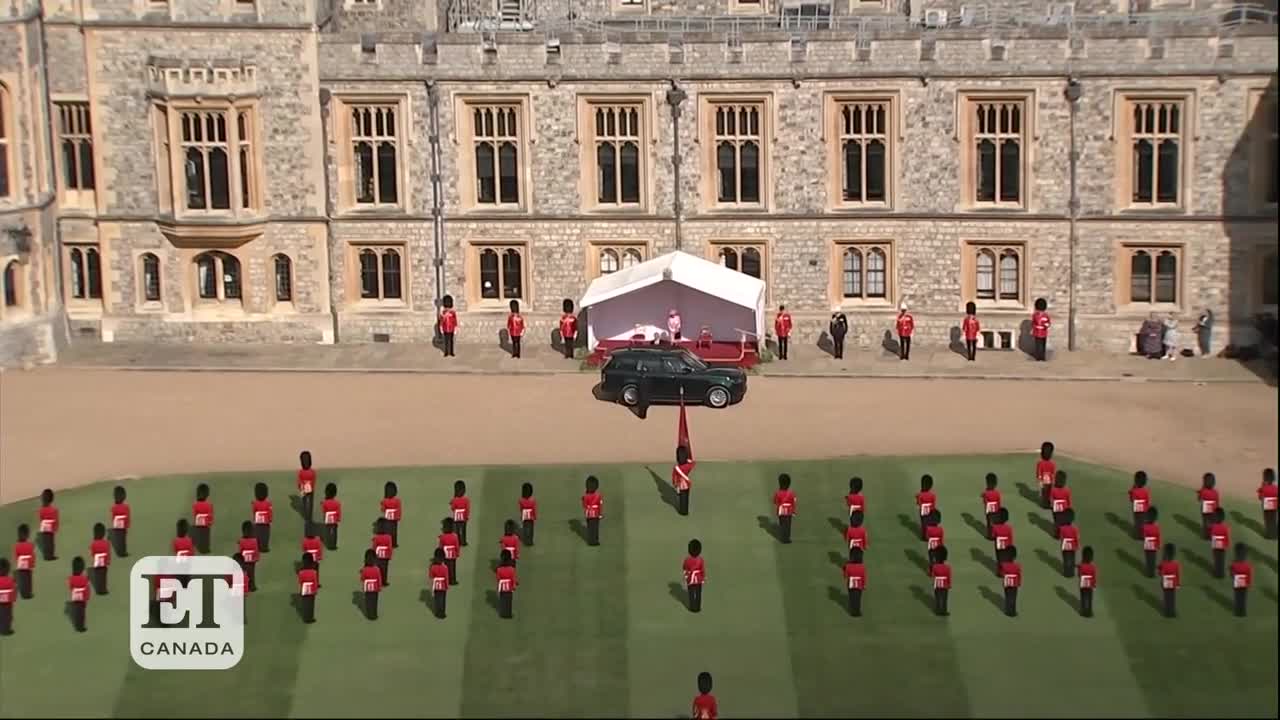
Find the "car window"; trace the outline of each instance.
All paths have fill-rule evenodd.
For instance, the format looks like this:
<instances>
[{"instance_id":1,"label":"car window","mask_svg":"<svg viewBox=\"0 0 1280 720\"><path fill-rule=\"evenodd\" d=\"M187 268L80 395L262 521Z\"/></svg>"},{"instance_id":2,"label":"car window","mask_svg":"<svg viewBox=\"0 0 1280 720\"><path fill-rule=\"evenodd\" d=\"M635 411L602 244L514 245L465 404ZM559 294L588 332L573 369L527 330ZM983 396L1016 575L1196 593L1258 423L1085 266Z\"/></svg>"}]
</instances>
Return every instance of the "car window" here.
<instances>
[{"instance_id":1,"label":"car window","mask_svg":"<svg viewBox=\"0 0 1280 720\"><path fill-rule=\"evenodd\" d=\"M700 371L706 370L709 367L701 359L692 353L686 350L685 350L680 353L680 357L684 363L695 370Z\"/></svg>"},{"instance_id":2,"label":"car window","mask_svg":"<svg viewBox=\"0 0 1280 720\"><path fill-rule=\"evenodd\" d=\"M673 358L664 358L662 362L663 362L664 371L671 373L678 374L683 372L684 365L679 359Z\"/></svg>"}]
</instances>

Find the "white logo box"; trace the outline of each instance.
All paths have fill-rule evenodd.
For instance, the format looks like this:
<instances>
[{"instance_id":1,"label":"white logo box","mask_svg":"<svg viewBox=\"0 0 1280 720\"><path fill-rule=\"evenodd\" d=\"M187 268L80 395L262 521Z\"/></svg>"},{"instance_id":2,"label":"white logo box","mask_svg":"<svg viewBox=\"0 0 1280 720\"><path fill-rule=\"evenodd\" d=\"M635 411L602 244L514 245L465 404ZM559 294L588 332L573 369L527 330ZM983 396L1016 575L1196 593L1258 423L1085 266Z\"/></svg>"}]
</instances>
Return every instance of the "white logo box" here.
<instances>
[{"instance_id":1,"label":"white logo box","mask_svg":"<svg viewBox=\"0 0 1280 720\"><path fill-rule=\"evenodd\" d=\"M148 556L135 561L130 571L130 652L135 663L146 670L225 670L235 667L243 657L245 647L243 594L233 591L234 587L243 587L245 579L239 564L229 557L205 556L198 557ZM158 617L152 618L153 597L159 600ZM152 580L156 576L162 576L158 590Z\"/></svg>"}]
</instances>

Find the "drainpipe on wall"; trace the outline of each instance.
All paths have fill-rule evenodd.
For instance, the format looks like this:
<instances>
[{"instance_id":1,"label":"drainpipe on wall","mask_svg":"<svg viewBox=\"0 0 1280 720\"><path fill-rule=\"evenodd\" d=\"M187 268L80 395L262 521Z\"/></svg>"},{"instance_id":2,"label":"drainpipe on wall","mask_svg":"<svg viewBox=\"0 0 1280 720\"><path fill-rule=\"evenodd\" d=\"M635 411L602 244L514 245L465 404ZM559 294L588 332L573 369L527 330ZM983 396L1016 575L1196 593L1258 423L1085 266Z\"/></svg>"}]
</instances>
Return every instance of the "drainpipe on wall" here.
<instances>
[{"instance_id":1,"label":"drainpipe on wall","mask_svg":"<svg viewBox=\"0 0 1280 720\"><path fill-rule=\"evenodd\" d=\"M435 305L438 315L445 293L445 230L443 217L444 205L442 185L439 113L439 88L435 82L430 80L425 82L430 108L430 131L429 140L431 151L432 216L433 220L435 294Z\"/></svg>"},{"instance_id":2,"label":"drainpipe on wall","mask_svg":"<svg viewBox=\"0 0 1280 720\"><path fill-rule=\"evenodd\" d=\"M681 174L680 127L681 104L687 98L687 94L678 84L677 80L671 79L671 87L666 94L666 100L670 108L672 124L673 141L672 148L673 182L673 199L672 204L674 217L675 243L676 250L682 250L682 217Z\"/></svg>"},{"instance_id":3,"label":"drainpipe on wall","mask_svg":"<svg viewBox=\"0 0 1280 720\"><path fill-rule=\"evenodd\" d=\"M329 124L324 113L332 111L330 90L322 87L319 91L319 99L321 115L322 144L325 154L322 166L326 223L326 242L329 255L328 269L329 275L329 307L333 328L333 341L336 345L339 341L339 321L337 307L335 303L335 288L340 286L335 273L335 264L333 260L333 251L337 246L334 236L333 221L335 210L332 194L338 190L331 185L331 173L328 159L334 155L330 151Z\"/></svg>"},{"instance_id":4,"label":"drainpipe on wall","mask_svg":"<svg viewBox=\"0 0 1280 720\"><path fill-rule=\"evenodd\" d=\"M39 30L42 93L48 121L43 124L41 141L46 144L48 162L45 171L49 191L56 199L57 187L57 165L59 156L54 142L52 126L55 121L48 70L48 48L43 16L38 14L35 22ZM64 342L69 344L71 335L64 299L64 276L65 270L63 262L61 226L55 204L51 203L44 206L54 205L55 209L52 224L53 236L52 241L54 274L53 289L46 288L46 313L55 299ZM44 236L43 217L40 235L44 242L49 241Z\"/></svg>"},{"instance_id":5,"label":"drainpipe on wall","mask_svg":"<svg viewBox=\"0 0 1280 720\"><path fill-rule=\"evenodd\" d=\"M1069 107L1069 183L1070 187L1069 200L1069 267L1068 322L1068 351L1077 350L1077 321L1076 290L1078 283L1077 252L1078 240L1078 229L1077 222L1080 212L1080 203L1077 178L1078 155L1076 137L1076 120L1078 105L1083 92L1082 85L1072 76L1067 82L1065 94Z\"/></svg>"}]
</instances>

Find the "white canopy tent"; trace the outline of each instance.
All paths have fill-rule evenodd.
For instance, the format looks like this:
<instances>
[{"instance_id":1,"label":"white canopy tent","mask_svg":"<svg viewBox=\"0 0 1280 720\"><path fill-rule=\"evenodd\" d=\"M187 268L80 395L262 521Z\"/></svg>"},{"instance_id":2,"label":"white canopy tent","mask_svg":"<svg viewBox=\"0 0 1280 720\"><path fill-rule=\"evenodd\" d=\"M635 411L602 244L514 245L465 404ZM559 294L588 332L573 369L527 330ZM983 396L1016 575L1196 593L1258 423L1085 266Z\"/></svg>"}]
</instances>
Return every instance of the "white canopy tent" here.
<instances>
[{"instance_id":1,"label":"white canopy tent","mask_svg":"<svg viewBox=\"0 0 1280 720\"><path fill-rule=\"evenodd\" d=\"M758 342L763 340L765 316L765 282L693 255L677 251L598 278L591 282L579 305L587 314L588 347L593 348L602 341L631 339L638 324L649 338L665 330L669 309L675 309L681 314L684 338L695 339L703 326L709 327L713 340L738 342L742 339L739 329L754 333L757 337L747 339Z\"/></svg>"}]
</instances>

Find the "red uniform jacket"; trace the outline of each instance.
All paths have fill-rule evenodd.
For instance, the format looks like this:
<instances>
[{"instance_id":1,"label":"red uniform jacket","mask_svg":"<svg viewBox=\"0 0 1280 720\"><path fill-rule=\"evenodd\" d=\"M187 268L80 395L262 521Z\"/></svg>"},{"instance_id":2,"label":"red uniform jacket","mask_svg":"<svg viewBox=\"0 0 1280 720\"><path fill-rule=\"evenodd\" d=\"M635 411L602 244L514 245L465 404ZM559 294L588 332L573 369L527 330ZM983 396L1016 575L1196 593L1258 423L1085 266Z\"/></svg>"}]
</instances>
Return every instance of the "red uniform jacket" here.
<instances>
[{"instance_id":1,"label":"red uniform jacket","mask_svg":"<svg viewBox=\"0 0 1280 720\"><path fill-rule=\"evenodd\" d=\"M500 552L503 550L510 552L513 560L519 560L520 547L521 543L518 535L512 534L508 535L504 534L500 539L499 543L500 547Z\"/></svg>"},{"instance_id":2,"label":"red uniform jacket","mask_svg":"<svg viewBox=\"0 0 1280 720\"><path fill-rule=\"evenodd\" d=\"M693 720L716 720L718 716L718 708L716 698L710 693L700 694L694 699L691 714Z\"/></svg>"},{"instance_id":3,"label":"red uniform jacket","mask_svg":"<svg viewBox=\"0 0 1280 720\"><path fill-rule=\"evenodd\" d=\"M1051 460L1041 460L1037 461L1035 472L1037 480L1041 486L1046 486L1053 484L1056 474L1056 463Z\"/></svg>"},{"instance_id":4,"label":"red uniform jacket","mask_svg":"<svg viewBox=\"0 0 1280 720\"><path fill-rule=\"evenodd\" d=\"M602 518L602 507L603 499L599 492L592 492L586 493L582 496L582 505L584 512L584 517L588 519L597 519Z\"/></svg>"},{"instance_id":5,"label":"red uniform jacket","mask_svg":"<svg viewBox=\"0 0 1280 720\"><path fill-rule=\"evenodd\" d=\"M951 589L952 581L952 575L950 566L946 563L934 563L930 568L929 574L933 579L933 586L935 590L947 590Z\"/></svg>"},{"instance_id":6,"label":"red uniform jacket","mask_svg":"<svg viewBox=\"0 0 1280 720\"><path fill-rule=\"evenodd\" d=\"M393 554L393 543L391 535L387 534L376 534L372 537L371 546L375 553L377 559L391 561Z\"/></svg>"},{"instance_id":7,"label":"red uniform jacket","mask_svg":"<svg viewBox=\"0 0 1280 720\"><path fill-rule=\"evenodd\" d=\"M1158 572L1161 582L1162 589L1172 589L1177 590L1180 586L1180 564L1175 560L1171 561L1162 561L1158 567Z\"/></svg>"},{"instance_id":8,"label":"red uniform jacket","mask_svg":"<svg viewBox=\"0 0 1280 720\"><path fill-rule=\"evenodd\" d=\"M313 469L299 469L297 475L297 487L300 494L305 495L313 494L316 480L316 471Z\"/></svg>"},{"instance_id":9,"label":"red uniform jacket","mask_svg":"<svg viewBox=\"0 0 1280 720\"><path fill-rule=\"evenodd\" d=\"M507 327L510 337L515 338L519 338L523 335L525 327L525 322L521 314L516 313L512 313L508 315L507 323Z\"/></svg>"},{"instance_id":10,"label":"red uniform jacket","mask_svg":"<svg viewBox=\"0 0 1280 720\"><path fill-rule=\"evenodd\" d=\"M1246 561L1237 561L1230 564L1229 568L1232 581L1232 587L1236 589L1246 589L1251 588L1253 572L1251 564Z\"/></svg>"},{"instance_id":11,"label":"red uniform jacket","mask_svg":"<svg viewBox=\"0 0 1280 720\"><path fill-rule=\"evenodd\" d=\"M1060 543L1060 547L1063 552L1074 552L1080 548L1079 529L1073 525L1063 525L1058 528Z\"/></svg>"},{"instance_id":12,"label":"red uniform jacket","mask_svg":"<svg viewBox=\"0 0 1280 720\"><path fill-rule=\"evenodd\" d=\"M843 573L846 581L847 589L852 590L862 590L866 589L866 566L862 563L855 563L849 562L844 565Z\"/></svg>"},{"instance_id":13,"label":"red uniform jacket","mask_svg":"<svg viewBox=\"0 0 1280 720\"><path fill-rule=\"evenodd\" d=\"M14 579L10 576L0 576L0 605L13 605L16 598L15 583Z\"/></svg>"},{"instance_id":14,"label":"red uniform jacket","mask_svg":"<svg viewBox=\"0 0 1280 720\"><path fill-rule=\"evenodd\" d=\"M909 313L901 313L896 320L896 329L898 337L911 337L914 330L914 317Z\"/></svg>"},{"instance_id":15,"label":"red uniform jacket","mask_svg":"<svg viewBox=\"0 0 1280 720\"><path fill-rule=\"evenodd\" d=\"M1161 532L1158 523L1144 523L1142 526L1143 551L1154 552L1160 550L1161 540Z\"/></svg>"},{"instance_id":16,"label":"red uniform jacket","mask_svg":"<svg viewBox=\"0 0 1280 720\"><path fill-rule=\"evenodd\" d=\"M1128 495L1131 505L1132 513L1144 513L1150 508L1150 492L1147 487L1130 487Z\"/></svg>"},{"instance_id":17,"label":"red uniform jacket","mask_svg":"<svg viewBox=\"0 0 1280 720\"><path fill-rule=\"evenodd\" d=\"M781 312L776 316L774 328L778 338L788 338L791 332L793 324L791 315L787 312Z\"/></svg>"},{"instance_id":18,"label":"red uniform jacket","mask_svg":"<svg viewBox=\"0 0 1280 720\"><path fill-rule=\"evenodd\" d=\"M444 533L438 536L438 545L444 552L446 559L457 559L460 555L460 541L457 533Z\"/></svg>"},{"instance_id":19,"label":"red uniform jacket","mask_svg":"<svg viewBox=\"0 0 1280 720\"><path fill-rule=\"evenodd\" d=\"M447 592L449 584L449 575L447 566L443 563L434 563L429 567L428 578L429 586L433 592Z\"/></svg>"},{"instance_id":20,"label":"red uniform jacket","mask_svg":"<svg viewBox=\"0 0 1280 720\"><path fill-rule=\"evenodd\" d=\"M342 512L342 506L340 501L336 499L326 499L322 501L321 506L324 523L328 525L336 525L341 522Z\"/></svg>"},{"instance_id":21,"label":"red uniform jacket","mask_svg":"<svg viewBox=\"0 0 1280 720\"><path fill-rule=\"evenodd\" d=\"M198 527L212 527L214 519L214 509L212 503L208 501L195 501L192 505L192 510L193 526Z\"/></svg>"},{"instance_id":22,"label":"red uniform jacket","mask_svg":"<svg viewBox=\"0 0 1280 720\"><path fill-rule=\"evenodd\" d=\"M195 554L194 544L192 538L188 537L175 537L171 545L174 556L182 557L191 556Z\"/></svg>"},{"instance_id":23,"label":"red uniform jacket","mask_svg":"<svg viewBox=\"0 0 1280 720\"><path fill-rule=\"evenodd\" d=\"M251 502L251 506L253 514L253 523L270 525L273 518L273 510L271 500L267 500L259 501L255 499Z\"/></svg>"},{"instance_id":24,"label":"red uniform jacket","mask_svg":"<svg viewBox=\"0 0 1280 720\"><path fill-rule=\"evenodd\" d=\"M370 566L365 566L361 568L359 575L362 591L367 592L380 592L382 588L381 573L378 567Z\"/></svg>"},{"instance_id":25,"label":"red uniform jacket","mask_svg":"<svg viewBox=\"0 0 1280 720\"><path fill-rule=\"evenodd\" d=\"M1262 484L1257 491L1257 496L1264 511L1275 511L1280 509L1280 486L1273 484Z\"/></svg>"},{"instance_id":26,"label":"red uniform jacket","mask_svg":"<svg viewBox=\"0 0 1280 720\"><path fill-rule=\"evenodd\" d=\"M788 516L792 516L796 514L796 497L793 491L780 489L774 493L773 501L776 509L776 513L779 517Z\"/></svg>"},{"instance_id":27,"label":"red uniform jacket","mask_svg":"<svg viewBox=\"0 0 1280 720\"><path fill-rule=\"evenodd\" d=\"M1098 579L1096 566L1092 563L1083 563L1078 566L1077 571L1079 579L1079 587L1082 589L1095 589L1098 585Z\"/></svg>"},{"instance_id":28,"label":"red uniform jacket","mask_svg":"<svg viewBox=\"0 0 1280 720\"><path fill-rule=\"evenodd\" d=\"M1000 573L1002 577L1002 583L1005 588L1016 588L1020 587L1022 579L1022 570L1019 563L1015 562L1005 562L1000 564Z\"/></svg>"},{"instance_id":29,"label":"red uniform jacket","mask_svg":"<svg viewBox=\"0 0 1280 720\"><path fill-rule=\"evenodd\" d=\"M1197 496L1200 503L1201 511L1201 515L1208 515L1213 513L1218 509L1220 497L1219 493L1216 489L1206 488L1202 488L1197 491Z\"/></svg>"},{"instance_id":30,"label":"red uniform jacket","mask_svg":"<svg viewBox=\"0 0 1280 720\"><path fill-rule=\"evenodd\" d=\"M975 341L980 333L980 325L976 316L966 315L962 322L962 332L966 341Z\"/></svg>"},{"instance_id":31,"label":"red uniform jacket","mask_svg":"<svg viewBox=\"0 0 1280 720\"><path fill-rule=\"evenodd\" d=\"M537 504L535 499L531 497L527 498L522 497L518 499L518 505L520 512L521 521L536 521L537 517Z\"/></svg>"},{"instance_id":32,"label":"red uniform jacket","mask_svg":"<svg viewBox=\"0 0 1280 720\"><path fill-rule=\"evenodd\" d=\"M297 576L300 596L314 596L319 587L318 573L313 569L306 568L298 571Z\"/></svg>"},{"instance_id":33,"label":"red uniform jacket","mask_svg":"<svg viewBox=\"0 0 1280 720\"><path fill-rule=\"evenodd\" d=\"M55 506L49 505L38 508L39 532L56 533L59 527L59 511Z\"/></svg>"},{"instance_id":34,"label":"red uniform jacket","mask_svg":"<svg viewBox=\"0 0 1280 720\"><path fill-rule=\"evenodd\" d=\"M1211 546L1211 550L1219 550L1226 551L1230 546L1230 527L1224 522L1222 523L1215 523L1210 526L1209 531Z\"/></svg>"},{"instance_id":35,"label":"red uniform jacket","mask_svg":"<svg viewBox=\"0 0 1280 720\"><path fill-rule=\"evenodd\" d=\"M259 547L257 539L254 537L245 538L241 537L238 542L238 549L245 564L252 564L257 562L259 558Z\"/></svg>"},{"instance_id":36,"label":"red uniform jacket","mask_svg":"<svg viewBox=\"0 0 1280 720\"><path fill-rule=\"evenodd\" d=\"M397 521L401 520L402 505L399 497L383 498L380 503L383 518L389 521Z\"/></svg>"},{"instance_id":37,"label":"red uniform jacket","mask_svg":"<svg viewBox=\"0 0 1280 720\"><path fill-rule=\"evenodd\" d=\"M518 587L518 581L515 568L512 566L499 566L495 571L495 575L497 582L497 590L499 593L506 592L514 592Z\"/></svg>"},{"instance_id":38,"label":"red uniform jacket","mask_svg":"<svg viewBox=\"0 0 1280 720\"><path fill-rule=\"evenodd\" d=\"M1049 334L1049 330L1051 326L1051 319L1048 312L1034 311L1031 318L1032 328L1032 335L1036 338L1047 338Z\"/></svg>"},{"instance_id":39,"label":"red uniform jacket","mask_svg":"<svg viewBox=\"0 0 1280 720\"><path fill-rule=\"evenodd\" d=\"M849 526L845 532L845 537L849 549L858 548L865 550L869 547L869 536L866 527L857 527Z\"/></svg>"},{"instance_id":40,"label":"red uniform jacket","mask_svg":"<svg viewBox=\"0 0 1280 720\"><path fill-rule=\"evenodd\" d=\"M856 511L865 512L865 503L863 493L849 493L846 497L846 502L850 513Z\"/></svg>"},{"instance_id":41,"label":"red uniform jacket","mask_svg":"<svg viewBox=\"0 0 1280 720\"><path fill-rule=\"evenodd\" d=\"M567 339L572 339L576 337L577 331L577 318L571 313L564 313L559 321L559 328L562 338Z\"/></svg>"},{"instance_id":42,"label":"red uniform jacket","mask_svg":"<svg viewBox=\"0 0 1280 720\"><path fill-rule=\"evenodd\" d=\"M458 325L457 315L455 310L451 308L447 308L441 312L439 320L440 331L444 334L450 334L455 333Z\"/></svg>"},{"instance_id":43,"label":"red uniform jacket","mask_svg":"<svg viewBox=\"0 0 1280 720\"><path fill-rule=\"evenodd\" d=\"M1001 507L1002 498L999 490L985 490L981 493L981 497L984 508L984 513L989 515L998 511Z\"/></svg>"},{"instance_id":44,"label":"red uniform jacket","mask_svg":"<svg viewBox=\"0 0 1280 720\"><path fill-rule=\"evenodd\" d=\"M455 522L467 522L469 518L470 508L470 500L464 496L462 497L454 497L449 502L453 518Z\"/></svg>"},{"instance_id":45,"label":"red uniform jacket","mask_svg":"<svg viewBox=\"0 0 1280 720\"><path fill-rule=\"evenodd\" d=\"M673 485L678 491L688 491L691 487L691 476L697 464L690 458L690 461L682 465L673 465L671 480Z\"/></svg>"},{"instance_id":46,"label":"red uniform jacket","mask_svg":"<svg viewBox=\"0 0 1280 720\"><path fill-rule=\"evenodd\" d=\"M936 549L944 544L944 531L941 525L932 525L925 528L925 537L927 545L927 549L932 550Z\"/></svg>"},{"instance_id":47,"label":"red uniform jacket","mask_svg":"<svg viewBox=\"0 0 1280 720\"><path fill-rule=\"evenodd\" d=\"M21 541L15 543L13 547L14 563L15 570L27 570L34 571L36 564L35 548L34 544L29 541Z\"/></svg>"},{"instance_id":48,"label":"red uniform jacket","mask_svg":"<svg viewBox=\"0 0 1280 720\"><path fill-rule=\"evenodd\" d=\"M997 523L992 526L992 534L996 550L1003 550L1013 545L1013 538L1014 538L1012 526L1006 523Z\"/></svg>"},{"instance_id":49,"label":"red uniform jacket","mask_svg":"<svg viewBox=\"0 0 1280 720\"><path fill-rule=\"evenodd\" d=\"M114 529L128 529L130 525L131 516L129 504L125 503L116 503L111 506L110 514L111 518L111 527Z\"/></svg>"},{"instance_id":50,"label":"red uniform jacket","mask_svg":"<svg viewBox=\"0 0 1280 720\"><path fill-rule=\"evenodd\" d=\"M69 601L75 603L87 603L91 593L88 579L84 574L69 576L67 582L69 590Z\"/></svg>"},{"instance_id":51,"label":"red uniform jacket","mask_svg":"<svg viewBox=\"0 0 1280 720\"><path fill-rule=\"evenodd\" d=\"M303 552L309 554L317 564L323 559L323 551L324 547L322 541L317 537L304 537L301 544Z\"/></svg>"},{"instance_id":52,"label":"red uniform jacket","mask_svg":"<svg viewBox=\"0 0 1280 720\"><path fill-rule=\"evenodd\" d=\"M703 558L688 556L683 563L683 574L686 585L702 585L705 581L705 563Z\"/></svg>"},{"instance_id":53,"label":"red uniform jacket","mask_svg":"<svg viewBox=\"0 0 1280 720\"><path fill-rule=\"evenodd\" d=\"M931 491L922 491L915 494L915 500L918 507L919 513L922 516L928 515L936 506L936 494Z\"/></svg>"},{"instance_id":54,"label":"red uniform jacket","mask_svg":"<svg viewBox=\"0 0 1280 720\"><path fill-rule=\"evenodd\" d=\"M1055 486L1049 490L1050 504L1052 512L1063 512L1072 507L1071 492L1069 488L1065 487L1060 488Z\"/></svg>"},{"instance_id":55,"label":"red uniform jacket","mask_svg":"<svg viewBox=\"0 0 1280 720\"><path fill-rule=\"evenodd\" d=\"M107 567L110 565L111 549L110 543L104 539L96 539L91 541L89 548L90 560L90 566L95 568L100 567Z\"/></svg>"}]
</instances>

